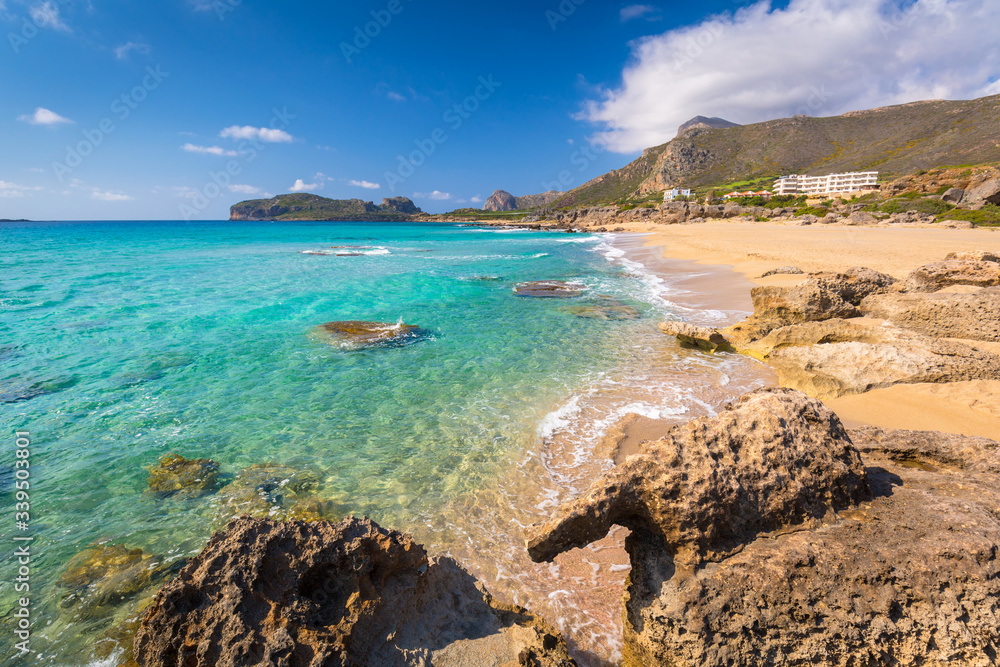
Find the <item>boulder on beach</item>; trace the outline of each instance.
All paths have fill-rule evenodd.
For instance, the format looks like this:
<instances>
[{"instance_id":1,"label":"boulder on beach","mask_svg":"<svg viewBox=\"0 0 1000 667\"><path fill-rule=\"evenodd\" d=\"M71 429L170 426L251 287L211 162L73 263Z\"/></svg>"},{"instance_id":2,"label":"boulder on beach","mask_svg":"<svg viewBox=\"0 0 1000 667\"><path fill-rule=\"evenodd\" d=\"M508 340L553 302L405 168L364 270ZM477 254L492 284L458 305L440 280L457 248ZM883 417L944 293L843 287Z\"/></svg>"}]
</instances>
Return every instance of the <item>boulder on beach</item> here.
<instances>
[{"instance_id":1,"label":"boulder on beach","mask_svg":"<svg viewBox=\"0 0 1000 667\"><path fill-rule=\"evenodd\" d=\"M535 281L519 283L512 289L517 296L536 298L572 298L580 296L586 291L587 287L580 283L557 280L549 280L545 281Z\"/></svg>"},{"instance_id":2,"label":"boulder on beach","mask_svg":"<svg viewBox=\"0 0 1000 667\"><path fill-rule=\"evenodd\" d=\"M133 646L137 662L144 667L236 667L250 664L298 666L317 665L534 665L541 667L568 667L574 665L562 636L543 620L519 607L498 602L461 565L449 558L432 559L409 536L382 528L370 520L351 517L336 525L325 522L283 522L246 518L233 521L224 532L216 533L201 553L188 562L175 579L161 589L144 617Z\"/></svg>"},{"instance_id":3,"label":"boulder on beach","mask_svg":"<svg viewBox=\"0 0 1000 667\"><path fill-rule=\"evenodd\" d=\"M800 275L805 273L800 268L793 266L783 266L767 271L759 277L764 278L779 275Z\"/></svg>"},{"instance_id":4,"label":"boulder on beach","mask_svg":"<svg viewBox=\"0 0 1000 667\"><path fill-rule=\"evenodd\" d=\"M626 543L632 568L624 598L624 665L700 665L708 667L739 665L961 664L983 666L994 664L1000 645L1000 474L1000 443L980 438L869 429L848 432L828 408L798 392L773 388L748 394L715 418L702 418L675 428L661 441L641 444L641 452L597 481L584 497L561 506L551 521L530 531L528 546L534 560L549 560L565 550L589 544L615 523L632 529Z\"/></svg>"},{"instance_id":5,"label":"boulder on beach","mask_svg":"<svg viewBox=\"0 0 1000 667\"><path fill-rule=\"evenodd\" d=\"M400 322L392 323L361 321L334 321L315 327L312 333L323 341L342 349L357 349L375 347L387 347L401 345L418 340L424 332L418 327Z\"/></svg>"},{"instance_id":6,"label":"boulder on beach","mask_svg":"<svg viewBox=\"0 0 1000 667\"><path fill-rule=\"evenodd\" d=\"M170 454L161 458L157 465L149 467L148 488L163 497L175 494L195 497L211 493L216 489L219 479L219 464L210 459L204 458L190 460L178 454Z\"/></svg>"},{"instance_id":7,"label":"boulder on beach","mask_svg":"<svg viewBox=\"0 0 1000 667\"><path fill-rule=\"evenodd\" d=\"M697 326L677 321L665 321L658 325L664 334L676 337L681 344L693 347L697 347L707 352L712 353L719 351L734 351L727 339L717 329Z\"/></svg>"}]
</instances>

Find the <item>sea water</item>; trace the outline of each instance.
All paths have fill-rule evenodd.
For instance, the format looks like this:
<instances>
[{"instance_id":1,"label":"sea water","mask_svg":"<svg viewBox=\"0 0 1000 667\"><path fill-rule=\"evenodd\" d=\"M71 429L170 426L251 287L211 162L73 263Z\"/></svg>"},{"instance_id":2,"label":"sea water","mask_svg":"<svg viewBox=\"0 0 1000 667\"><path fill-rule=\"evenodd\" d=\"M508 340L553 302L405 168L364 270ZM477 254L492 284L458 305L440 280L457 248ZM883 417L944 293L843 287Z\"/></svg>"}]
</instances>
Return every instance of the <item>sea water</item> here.
<instances>
[{"instance_id":1,"label":"sea water","mask_svg":"<svg viewBox=\"0 0 1000 667\"><path fill-rule=\"evenodd\" d=\"M655 329L661 319L732 320L732 313L685 309L672 297L671 284L625 256L609 236L513 231L440 224L381 223L109 222L105 223L0 223L0 439L0 545L0 664L21 664L12 648L18 603L14 535L31 535L31 658L44 664L85 665L115 655L150 590L96 613L81 614L61 576L72 556L96 544L123 545L180 566L227 520L213 496L161 498L147 490L148 468L169 453L217 461L225 479L253 464L277 464L308 471L320 481L316 495L336 517L355 513L412 534L433 553L452 553L506 596L550 614L575 643L602 658L615 658L620 628L596 619L587 600L573 600L569 584L593 585L526 561L521 543L523 527L580 491L609 464L592 451L606 428L627 411L681 420L713 412L728 397L758 380L745 361L684 352ZM419 325L424 334L405 345L345 350L311 333L318 325L341 319ZM14 524L14 444L17 431L30 432L30 529L23 533ZM568 280L586 285L585 295L572 299L523 299L512 288L530 280ZM636 319L588 318L586 305L631 305ZM593 570L619 592L627 562L619 552L616 563Z\"/></svg>"}]
</instances>

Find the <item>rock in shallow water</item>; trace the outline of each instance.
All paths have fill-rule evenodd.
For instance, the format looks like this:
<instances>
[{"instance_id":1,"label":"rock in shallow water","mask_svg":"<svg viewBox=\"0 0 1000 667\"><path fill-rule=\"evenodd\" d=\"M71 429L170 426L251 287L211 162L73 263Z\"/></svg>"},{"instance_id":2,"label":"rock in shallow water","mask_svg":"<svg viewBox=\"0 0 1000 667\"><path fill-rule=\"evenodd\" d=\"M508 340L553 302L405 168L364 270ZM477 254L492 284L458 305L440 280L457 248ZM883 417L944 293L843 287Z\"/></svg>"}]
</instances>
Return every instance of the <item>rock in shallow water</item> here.
<instances>
[{"instance_id":1,"label":"rock in shallow water","mask_svg":"<svg viewBox=\"0 0 1000 667\"><path fill-rule=\"evenodd\" d=\"M162 496L168 496L177 493L197 497L214 491L218 484L219 464L209 459L201 459L189 460L178 454L170 454L163 457L156 465L149 468L148 487L154 492Z\"/></svg>"},{"instance_id":2,"label":"rock in shallow water","mask_svg":"<svg viewBox=\"0 0 1000 667\"><path fill-rule=\"evenodd\" d=\"M425 334L419 327L398 322L393 324L380 322L358 321L334 321L319 326L314 329L314 333L327 342L342 349L360 349L364 348L397 346L416 341Z\"/></svg>"},{"instance_id":3,"label":"rock in shallow water","mask_svg":"<svg viewBox=\"0 0 1000 667\"><path fill-rule=\"evenodd\" d=\"M428 559L426 552L407 535L383 529L368 519L349 518L339 524L271 521L242 518L212 537L205 549L160 591L144 618L134 643L135 658L142 667L278 665L290 667L313 665L535 665L541 667L568 667L573 664L561 635L543 621L521 608L496 602L467 571L450 558Z\"/></svg>"},{"instance_id":4,"label":"rock in shallow water","mask_svg":"<svg viewBox=\"0 0 1000 667\"><path fill-rule=\"evenodd\" d=\"M585 285L578 283L564 281L552 280L550 281L536 281L517 284L514 288L514 292L517 296L539 298L571 298L581 296L587 289Z\"/></svg>"},{"instance_id":5,"label":"rock in shallow water","mask_svg":"<svg viewBox=\"0 0 1000 667\"><path fill-rule=\"evenodd\" d=\"M611 297L602 296L589 303L577 306L569 306L564 309L568 312L583 319L597 319L611 321L618 321L639 319L641 315L638 309Z\"/></svg>"},{"instance_id":6,"label":"rock in shallow water","mask_svg":"<svg viewBox=\"0 0 1000 667\"><path fill-rule=\"evenodd\" d=\"M533 533L530 549L537 560L588 542L610 522L633 529L625 544L633 565L625 600L625 665L781 665L994 665L1000 644L1000 443L978 438L870 429L846 432L831 411L797 392L767 389L747 395L715 419L702 418L678 428L599 480L584 499L562 506L556 519ZM822 521L807 521L830 509Z\"/></svg>"}]
</instances>

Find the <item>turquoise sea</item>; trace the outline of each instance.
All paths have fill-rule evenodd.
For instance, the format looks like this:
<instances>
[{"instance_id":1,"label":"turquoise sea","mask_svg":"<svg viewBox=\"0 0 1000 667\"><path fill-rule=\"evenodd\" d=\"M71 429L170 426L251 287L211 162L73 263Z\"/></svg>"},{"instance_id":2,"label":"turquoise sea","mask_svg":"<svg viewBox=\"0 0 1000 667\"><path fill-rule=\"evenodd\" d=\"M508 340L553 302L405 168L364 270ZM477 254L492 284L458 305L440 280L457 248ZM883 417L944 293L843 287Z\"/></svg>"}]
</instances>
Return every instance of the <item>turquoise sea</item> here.
<instances>
[{"instance_id":1,"label":"turquoise sea","mask_svg":"<svg viewBox=\"0 0 1000 667\"><path fill-rule=\"evenodd\" d=\"M658 334L655 323L667 317L723 322L733 315L686 306L668 279L653 275L605 236L494 230L441 224L161 222L0 224L0 437L6 440L0 458L0 664L114 665L120 639L152 591L118 587L97 606L77 597L99 593L62 577L72 556L96 545L119 545L151 555L149 568L165 568L196 552L237 511L219 491L199 497L154 495L147 490L148 468L169 453L217 461L224 487L249 465L276 464L312 480L302 499L334 519L350 513L367 515L387 526L410 532L433 552L452 552L508 597L553 608L561 627L574 633L589 623L585 604L552 596L545 568L526 579L503 572L519 554L520 527L579 490L610 463L593 455L593 445L625 411L684 420L710 411L759 380L746 360L690 354ZM341 350L309 332L335 319L417 324L426 334L405 346ZM17 621L15 535L31 535L31 656L18 658L9 641ZM14 432L30 432L30 530L19 532L14 523ZM576 299L530 299L513 294L518 281L553 279L579 281L589 289ZM608 627L573 640L602 656L614 657L616 629ZM638 319L591 318L609 303L634 307ZM272 489L257 489L277 511L290 502Z\"/></svg>"}]
</instances>

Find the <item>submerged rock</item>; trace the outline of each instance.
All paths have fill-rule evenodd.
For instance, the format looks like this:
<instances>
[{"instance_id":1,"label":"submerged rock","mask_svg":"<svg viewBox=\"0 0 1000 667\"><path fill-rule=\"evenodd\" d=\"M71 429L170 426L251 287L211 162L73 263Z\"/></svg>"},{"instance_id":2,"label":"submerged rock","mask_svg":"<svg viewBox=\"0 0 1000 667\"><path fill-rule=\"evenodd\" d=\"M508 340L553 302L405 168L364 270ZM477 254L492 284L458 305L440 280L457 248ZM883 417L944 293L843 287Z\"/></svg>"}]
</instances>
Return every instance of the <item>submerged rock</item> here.
<instances>
[{"instance_id":1,"label":"submerged rock","mask_svg":"<svg viewBox=\"0 0 1000 667\"><path fill-rule=\"evenodd\" d=\"M560 634L545 622L521 608L496 602L468 572L450 558L428 559L426 552L408 536L382 528L367 519L349 518L339 524L272 521L240 518L212 537L204 551L189 562L176 578L161 589L142 622L134 644L135 659L145 667L184 665L188 667L241 666L250 664L298 666L315 665L529 665L563 667L573 665Z\"/></svg>"},{"instance_id":2,"label":"submerged rock","mask_svg":"<svg viewBox=\"0 0 1000 667\"><path fill-rule=\"evenodd\" d=\"M1000 443L978 438L868 429L846 432L834 414L817 402L785 389L750 393L715 419L703 418L673 430L663 441L643 444L643 452L597 481L586 497L563 506L554 520L532 533L531 555L539 560L590 541L612 522L632 528L625 544L633 566L624 598L624 665L693 665L716 667L735 665L995 665L1000 645Z\"/></svg>"},{"instance_id":3,"label":"submerged rock","mask_svg":"<svg viewBox=\"0 0 1000 667\"><path fill-rule=\"evenodd\" d=\"M583 284L565 281L551 280L549 281L538 281L519 283L514 288L514 292L517 296L540 298L571 298L581 296L588 288Z\"/></svg>"},{"instance_id":4,"label":"submerged rock","mask_svg":"<svg viewBox=\"0 0 1000 667\"><path fill-rule=\"evenodd\" d=\"M84 617L104 616L110 614L122 603L162 580L168 574L168 568L160 560L138 548L130 549L121 545L99 545L82 551L70 560L57 585L63 592L60 601L60 608L73 611Z\"/></svg>"},{"instance_id":5,"label":"submerged rock","mask_svg":"<svg viewBox=\"0 0 1000 667\"><path fill-rule=\"evenodd\" d=\"M566 311L578 317L586 319L597 319L613 321L632 320L641 318L641 314L639 310L618 300L611 297L601 296L591 303L567 307Z\"/></svg>"},{"instance_id":6,"label":"submerged rock","mask_svg":"<svg viewBox=\"0 0 1000 667\"><path fill-rule=\"evenodd\" d=\"M214 491L218 485L219 463L205 458L190 460L178 454L170 454L163 457L156 465L149 468L148 486L150 490L162 496L167 496L177 493L190 496L200 496Z\"/></svg>"},{"instance_id":7,"label":"submerged rock","mask_svg":"<svg viewBox=\"0 0 1000 667\"><path fill-rule=\"evenodd\" d=\"M239 471L230 482L218 492L216 499L219 504L219 519L224 523L238 516L246 515L257 518L270 518L276 520L306 520L339 519L338 509L334 503L317 498L315 494L321 488L320 477L314 471L273 464L257 464Z\"/></svg>"},{"instance_id":8,"label":"submerged rock","mask_svg":"<svg viewBox=\"0 0 1000 667\"><path fill-rule=\"evenodd\" d=\"M713 353L717 351L734 351L727 339L717 329L701 327L678 321L664 321L659 326L663 333L677 338L681 344L699 348L707 352Z\"/></svg>"},{"instance_id":9,"label":"submerged rock","mask_svg":"<svg viewBox=\"0 0 1000 667\"><path fill-rule=\"evenodd\" d=\"M424 333L419 327L398 322L393 324L380 322L356 321L334 321L319 326L314 329L315 334L330 344L343 349L357 349L373 347L381 347L402 345L419 339Z\"/></svg>"},{"instance_id":10,"label":"submerged rock","mask_svg":"<svg viewBox=\"0 0 1000 667\"><path fill-rule=\"evenodd\" d=\"M944 293L893 293L871 296L863 301L860 308L865 315L886 320L897 326L933 336L1000 342L1000 288L993 287L966 294Z\"/></svg>"}]
</instances>

